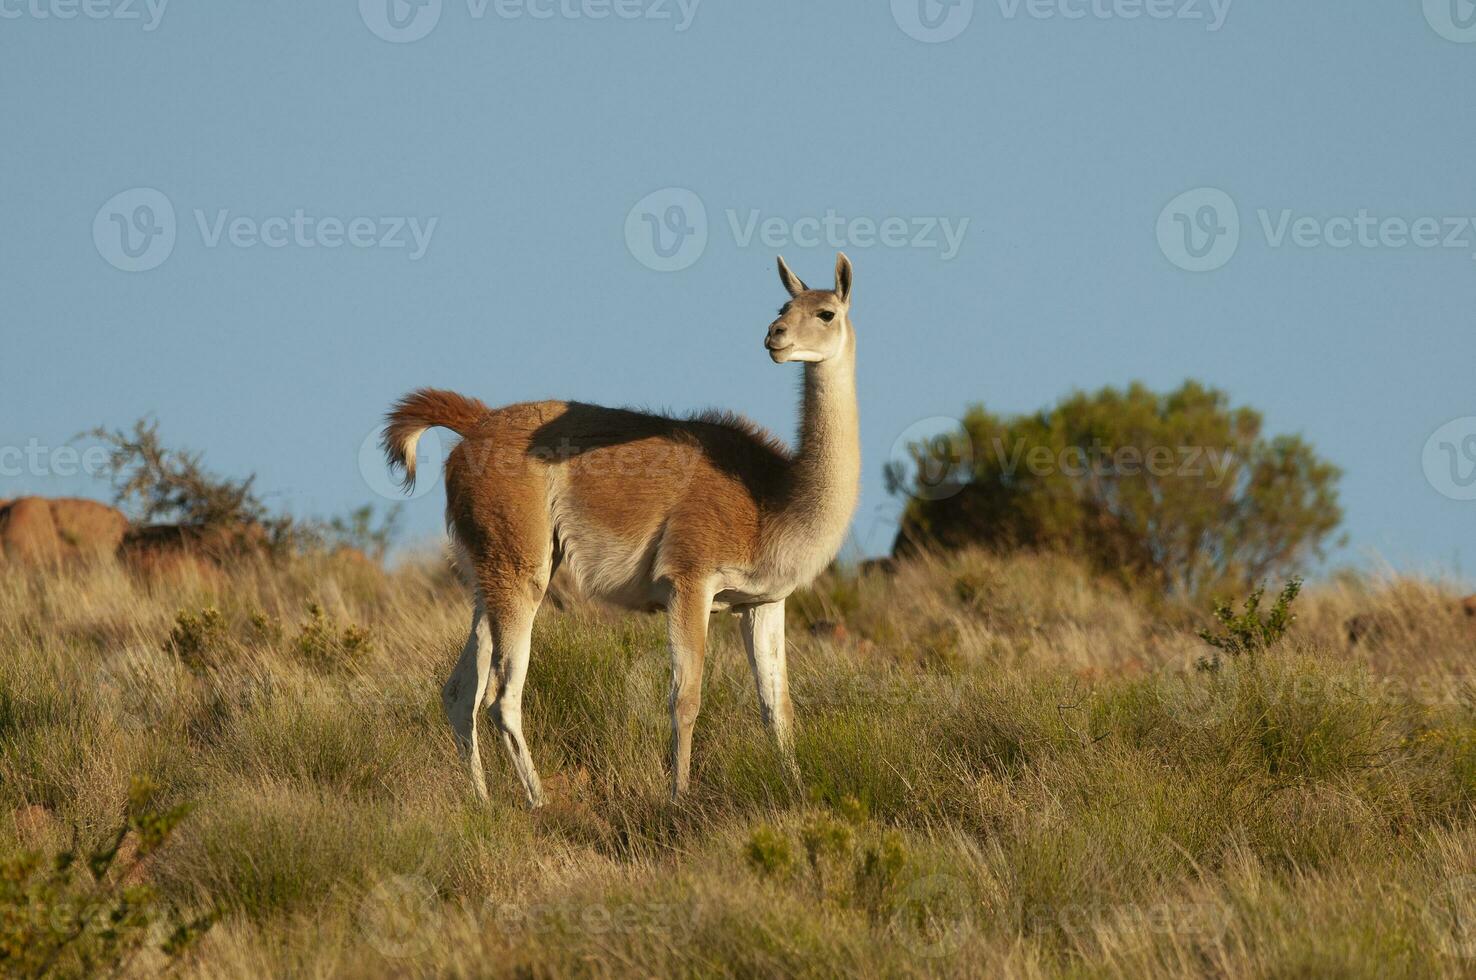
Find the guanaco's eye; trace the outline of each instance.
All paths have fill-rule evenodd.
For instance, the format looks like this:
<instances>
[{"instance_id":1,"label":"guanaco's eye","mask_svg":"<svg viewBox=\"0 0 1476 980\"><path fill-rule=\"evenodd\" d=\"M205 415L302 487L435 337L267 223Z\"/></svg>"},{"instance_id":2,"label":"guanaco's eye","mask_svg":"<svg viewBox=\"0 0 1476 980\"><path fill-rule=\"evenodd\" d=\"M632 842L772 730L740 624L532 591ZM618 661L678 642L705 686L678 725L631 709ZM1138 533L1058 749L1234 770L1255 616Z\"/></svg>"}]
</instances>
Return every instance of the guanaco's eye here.
<instances>
[{"instance_id":1,"label":"guanaco's eye","mask_svg":"<svg viewBox=\"0 0 1476 980\"><path fill-rule=\"evenodd\" d=\"M829 322L833 320L835 313L829 310L823 310L818 312L817 316L824 322Z\"/></svg>"}]
</instances>

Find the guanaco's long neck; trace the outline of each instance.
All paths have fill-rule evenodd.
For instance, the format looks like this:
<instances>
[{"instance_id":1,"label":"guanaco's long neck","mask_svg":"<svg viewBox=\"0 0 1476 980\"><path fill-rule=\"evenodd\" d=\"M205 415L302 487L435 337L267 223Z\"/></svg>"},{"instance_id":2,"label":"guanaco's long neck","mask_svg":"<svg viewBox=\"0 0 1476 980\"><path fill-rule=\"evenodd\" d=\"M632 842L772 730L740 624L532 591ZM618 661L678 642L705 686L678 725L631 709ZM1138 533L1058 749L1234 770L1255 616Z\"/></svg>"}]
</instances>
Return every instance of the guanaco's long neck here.
<instances>
[{"instance_id":1,"label":"guanaco's long neck","mask_svg":"<svg viewBox=\"0 0 1476 980\"><path fill-rule=\"evenodd\" d=\"M830 500L842 504L853 504L857 493L860 471L859 419L856 393L854 351L849 349L846 354L833 360L805 365L798 449L794 470L796 488L801 497Z\"/></svg>"},{"instance_id":2,"label":"guanaco's long neck","mask_svg":"<svg viewBox=\"0 0 1476 980\"><path fill-rule=\"evenodd\" d=\"M854 336L848 338L844 353L828 361L805 364L798 443L787 498L778 522L782 548L802 579L813 576L832 560L843 542L858 499L860 472L859 419L855 384Z\"/></svg>"}]
</instances>

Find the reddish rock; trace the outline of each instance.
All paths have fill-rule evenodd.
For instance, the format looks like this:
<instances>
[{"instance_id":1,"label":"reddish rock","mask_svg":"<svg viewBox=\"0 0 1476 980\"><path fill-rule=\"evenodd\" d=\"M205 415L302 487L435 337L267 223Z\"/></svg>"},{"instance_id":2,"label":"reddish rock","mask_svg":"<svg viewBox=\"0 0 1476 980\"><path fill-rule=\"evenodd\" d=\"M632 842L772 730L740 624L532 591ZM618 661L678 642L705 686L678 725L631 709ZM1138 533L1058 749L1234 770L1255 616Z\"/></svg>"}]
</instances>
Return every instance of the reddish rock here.
<instances>
[{"instance_id":1,"label":"reddish rock","mask_svg":"<svg viewBox=\"0 0 1476 980\"><path fill-rule=\"evenodd\" d=\"M61 543L48 501L42 498L28 497L15 500L0 515L0 545L7 560L29 564L55 564L61 559Z\"/></svg>"},{"instance_id":2,"label":"reddish rock","mask_svg":"<svg viewBox=\"0 0 1476 980\"><path fill-rule=\"evenodd\" d=\"M127 519L116 509L96 501L72 498L23 497L0 504L0 551L8 560L30 564L52 564L81 557L110 555L116 552L127 527Z\"/></svg>"},{"instance_id":3,"label":"reddish rock","mask_svg":"<svg viewBox=\"0 0 1476 980\"><path fill-rule=\"evenodd\" d=\"M127 518L116 508L92 500L82 499L58 499L50 501L52 516L65 549L70 549L77 555L111 555L116 552L128 527Z\"/></svg>"}]
</instances>

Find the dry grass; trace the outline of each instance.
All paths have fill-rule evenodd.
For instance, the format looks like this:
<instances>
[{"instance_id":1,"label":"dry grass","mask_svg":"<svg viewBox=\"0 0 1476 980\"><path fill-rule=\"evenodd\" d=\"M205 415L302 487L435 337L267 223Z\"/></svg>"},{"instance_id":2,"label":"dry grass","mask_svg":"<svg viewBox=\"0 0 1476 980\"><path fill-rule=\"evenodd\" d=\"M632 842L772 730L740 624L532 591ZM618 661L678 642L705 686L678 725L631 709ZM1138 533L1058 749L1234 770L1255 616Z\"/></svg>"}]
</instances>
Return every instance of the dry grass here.
<instances>
[{"instance_id":1,"label":"dry grass","mask_svg":"<svg viewBox=\"0 0 1476 980\"><path fill-rule=\"evenodd\" d=\"M520 809L511 772L490 749L491 804L472 799L440 716L438 690L464 640L468 605L434 560L391 573L330 561L134 579L113 567L0 575L0 848L56 847L114 824L134 773L152 777L170 801L193 800L197 807L147 872L172 903L224 913L187 968L213 976L465 975L1462 976L1476 968L1476 693L1469 670L1476 641L1440 584L1401 579L1341 580L1308 592L1292 639L1261 658L1200 672L1199 612L1148 602L1096 581L1062 559L965 557L904 567L894 578L835 576L793 601L790 637L803 786L788 783L763 734L732 624L717 623L694 755L694 794L677 807L665 801L662 625L658 619L548 610L539 621L526 713L530 743L556 799L545 812ZM1342 624L1357 612L1378 617L1378 634L1349 649ZM811 635L817 620L844 621L844 638Z\"/></svg>"}]
</instances>

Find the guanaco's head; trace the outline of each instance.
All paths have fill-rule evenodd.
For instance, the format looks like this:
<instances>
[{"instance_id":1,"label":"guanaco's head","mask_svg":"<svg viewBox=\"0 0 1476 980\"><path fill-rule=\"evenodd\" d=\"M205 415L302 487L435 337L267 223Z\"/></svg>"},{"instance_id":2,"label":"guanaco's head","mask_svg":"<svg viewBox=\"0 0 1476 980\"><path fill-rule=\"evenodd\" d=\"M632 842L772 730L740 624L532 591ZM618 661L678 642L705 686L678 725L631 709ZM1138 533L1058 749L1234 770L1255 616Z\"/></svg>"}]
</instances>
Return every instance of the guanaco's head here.
<instances>
[{"instance_id":1,"label":"guanaco's head","mask_svg":"<svg viewBox=\"0 0 1476 980\"><path fill-rule=\"evenodd\" d=\"M848 315L852 281L852 267L844 253L837 253L834 290L811 290L789 269L782 257L778 257L778 270L781 281L791 298L780 310L780 315L768 328L765 344L774 362L822 362L839 356L847 351L853 340Z\"/></svg>"}]
</instances>

